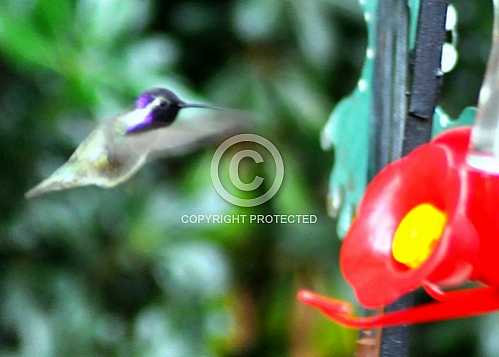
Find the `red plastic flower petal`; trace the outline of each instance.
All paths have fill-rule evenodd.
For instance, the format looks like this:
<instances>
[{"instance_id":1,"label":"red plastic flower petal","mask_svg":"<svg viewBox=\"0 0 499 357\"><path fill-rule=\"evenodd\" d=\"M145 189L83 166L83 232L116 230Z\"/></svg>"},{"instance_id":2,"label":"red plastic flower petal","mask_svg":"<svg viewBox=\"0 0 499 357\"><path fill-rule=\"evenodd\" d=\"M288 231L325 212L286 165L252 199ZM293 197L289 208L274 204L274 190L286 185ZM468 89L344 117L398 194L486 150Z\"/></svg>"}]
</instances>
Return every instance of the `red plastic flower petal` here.
<instances>
[{"instance_id":1,"label":"red plastic flower petal","mask_svg":"<svg viewBox=\"0 0 499 357\"><path fill-rule=\"evenodd\" d=\"M403 158L389 165L371 182L359 207L358 214L346 237L341 250L340 265L344 276L353 288L360 303L367 308L378 308L391 303L403 295L420 287L425 287L439 302L425 306L376 317L356 319L345 312L349 310L344 303L326 299L308 292L299 293L300 300L318 308L337 321L352 326L381 326L466 316L489 311L499 308L499 271L495 254L499 247L499 222L495 208L499 199L499 177L479 172L469 167L465 161L470 135L470 128L461 128L447 132ZM440 287L456 287L472 278L490 286L484 288L449 293L439 292Z\"/></svg>"}]
</instances>

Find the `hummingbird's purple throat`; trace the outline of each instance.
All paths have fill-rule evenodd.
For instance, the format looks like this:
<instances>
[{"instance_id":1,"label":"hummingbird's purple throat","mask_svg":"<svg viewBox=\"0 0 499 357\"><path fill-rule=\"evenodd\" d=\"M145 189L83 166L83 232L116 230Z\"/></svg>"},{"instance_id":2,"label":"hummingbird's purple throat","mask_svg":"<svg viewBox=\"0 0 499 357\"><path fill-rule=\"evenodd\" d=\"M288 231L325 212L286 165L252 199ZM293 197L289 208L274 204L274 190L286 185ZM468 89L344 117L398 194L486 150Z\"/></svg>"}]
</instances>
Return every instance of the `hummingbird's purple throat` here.
<instances>
[{"instance_id":1,"label":"hummingbird's purple throat","mask_svg":"<svg viewBox=\"0 0 499 357\"><path fill-rule=\"evenodd\" d=\"M187 103L183 102L177 95L168 89L160 88L153 88L153 89L143 92L137 99L135 103L135 109L142 109L146 108L158 98L157 104L153 105L148 113L146 113L141 121L128 128L126 132L128 134L132 134L150 130L167 126L174 122L180 109L195 108L200 108L218 110L224 110L222 108L201 104Z\"/></svg>"},{"instance_id":2,"label":"hummingbird's purple throat","mask_svg":"<svg viewBox=\"0 0 499 357\"><path fill-rule=\"evenodd\" d=\"M141 94L137 99L135 103L135 107L138 109L142 109L144 108L150 103L154 100L154 97L148 93L144 93L146 94Z\"/></svg>"}]
</instances>

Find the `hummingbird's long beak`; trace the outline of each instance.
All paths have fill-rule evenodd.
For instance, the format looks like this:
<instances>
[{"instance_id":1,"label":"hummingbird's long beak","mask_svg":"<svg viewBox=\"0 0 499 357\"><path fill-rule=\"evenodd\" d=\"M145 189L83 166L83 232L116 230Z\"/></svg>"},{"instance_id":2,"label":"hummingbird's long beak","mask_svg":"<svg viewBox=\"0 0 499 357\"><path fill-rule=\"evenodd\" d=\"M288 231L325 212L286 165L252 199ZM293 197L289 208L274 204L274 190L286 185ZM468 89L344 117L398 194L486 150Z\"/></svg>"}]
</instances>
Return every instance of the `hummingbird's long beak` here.
<instances>
[{"instance_id":1,"label":"hummingbird's long beak","mask_svg":"<svg viewBox=\"0 0 499 357\"><path fill-rule=\"evenodd\" d=\"M194 108L198 108L215 110L219 110L223 111L227 109L225 108L205 104L189 103L180 103L179 105L181 109Z\"/></svg>"}]
</instances>

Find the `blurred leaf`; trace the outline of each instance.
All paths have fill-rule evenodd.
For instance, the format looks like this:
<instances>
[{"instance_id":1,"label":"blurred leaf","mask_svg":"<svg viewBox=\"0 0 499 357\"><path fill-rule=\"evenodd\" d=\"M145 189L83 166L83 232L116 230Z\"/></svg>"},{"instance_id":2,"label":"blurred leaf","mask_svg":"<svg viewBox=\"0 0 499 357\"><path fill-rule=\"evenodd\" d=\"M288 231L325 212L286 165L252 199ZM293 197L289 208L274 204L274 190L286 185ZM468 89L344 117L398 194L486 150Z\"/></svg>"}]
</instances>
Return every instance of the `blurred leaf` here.
<instances>
[{"instance_id":1,"label":"blurred leaf","mask_svg":"<svg viewBox=\"0 0 499 357\"><path fill-rule=\"evenodd\" d=\"M38 32L26 18L20 18L13 16L6 11L4 7L0 6L0 45L2 52L15 61L19 61L25 64L33 66L39 66L43 68L55 69L57 61L57 50L53 43Z\"/></svg>"},{"instance_id":2,"label":"blurred leaf","mask_svg":"<svg viewBox=\"0 0 499 357\"><path fill-rule=\"evenodd\" d=\"M81 31L85 40L90 42L90 45L100 47L108 47L123 37L133 38L137 36L138 32L142 30L149 20L150 5L148 0L79 0L77 11L76 26Z\"/></svg>"},{"instance_id":3,"label":"blurred leaf","mask_svg":"<svg viewBox=\"0 0 499 357\"><path fill-rule=\"evenodd\" d=\"M238 34L243 40L250 42L268 40L276 33L278 22L278 16L282 15L282 1L276 0L240 0L235 3L234 14L235 27Z\"/></svg>"},{"instance_id":4,"label":"blurred leaf","mask_svg":"<svg viewBox=\"0 0 499 357\"><path fill-rule=\"evenodd\" d=\"M326 108L326 102L316 82L299 69L292 66L287 67L283 66L282 71L275 77L275 86L289 112L295 119L297 124L305 129L313 129L317 131L324 121L326 114L323 108Z\"/></svg>"},{"instance_id":5,"label":"blurred leaf","mask_svg":"<svg viewBox=\"0 0 499 357\"><path fill-rule=\"evenodd\" d=\"M205 299L221 295L226 291L228 283L228 269L226 260L222 253L212 244L199 242L184 242L171 245L161 253L161 259L159 259L155 269L155 275L161 287L169 294L185 300L193 296L201 297Z\"/></svg>"},{"instance_id":6,"label":"blurred leaf","mask_svg":"<svg viewBox=\"0 0 499 357\"><path fill-rule=\"evenodd\" d=\"M323 67L330 62L330 58L334 47L334 33L330 28L329 24L326 17L327 13L326 9L320 1L309 1L293 0L292 3L294 9L293 14L297 25L296 27L299 44L305 57L313 64L318 67Z\"/></svg>"},{"instance_id":7,"label":"blurred leaf","mask_svg":"<svg viewBox=\"0 0 499 357\"><path fill-rule=\"evenodd\" d=\"M143 39L139 42L133 43L128 47L126 57L127 65L126 72L137 81L147 73L161 73L164 69L173 66L176 62L179 55L178 50L173 42L165 36L156 36Z\"/></svg>"},{"instance_id":8,"label":"blurred leaf","mask_svg":"<svg viewBox=\"0 0 499 357\"><path fill-rule=\"evenodd\" d=\"M52 36L56 38L66 36L71 30L71 23L73 7L69 0L60 0L56 1L46 0L37 0L37 12L43 20L44 25L50 28Z\"/></svg>"}]
</instances>

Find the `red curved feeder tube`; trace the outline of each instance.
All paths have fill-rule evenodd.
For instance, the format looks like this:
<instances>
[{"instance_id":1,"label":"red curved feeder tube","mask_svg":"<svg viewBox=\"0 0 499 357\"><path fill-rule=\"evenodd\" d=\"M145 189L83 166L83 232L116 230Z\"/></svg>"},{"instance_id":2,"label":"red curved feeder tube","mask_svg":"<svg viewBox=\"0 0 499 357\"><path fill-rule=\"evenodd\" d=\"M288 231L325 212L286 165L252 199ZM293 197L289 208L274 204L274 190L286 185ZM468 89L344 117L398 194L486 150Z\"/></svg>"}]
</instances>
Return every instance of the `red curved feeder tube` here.
<instances>
[{"instance_id":1,"label":"red curved feeder tube","mask_svg":"<svg viewBox=\"0 0 499 357\"><path fill-rule=\"evenodd\" d=\"M366 308L382 308L415 289L423 287L436 301L425 305L381 315L357 318L351 315L350 304L304 291L298 294L299 300L318 309L335 321L346 326L359 328L382 327L472 316L499 310L499 267L496 255L499 250L499 222L497 208L499 201L499 176L485 173L472 168L466 164L465 159L469 145L470 128L459 128L447 132L383 169L370 184L359 207L358 213L344 241L340 255L340 267L345 278L352 287L359 302ZM449 288L456 289L470 281L480 282L485 287L445 292Z\"/></svg>"},{"instance_id":2,"label":"red curved feeder tube","mask_svg":"<svg viewBox=\"0 0 499 357\"><path fill-rule=\"evenodd\" d=\"M449 293L448 299L444 302L431 303L409 309L367 317L356 317L344 311L352 308L349 303L338 301L336 303L327 298L305 290L300 291L297 298L302 302L318 309L324 314L336 322L347 327L367 329L372 328L397 326L403 324L411 324L468 317L476 315L496 311L499 307L499 289L488 287L484 288L472 289L472 291L465 290Z\"/></svg>"}]
</instances>

